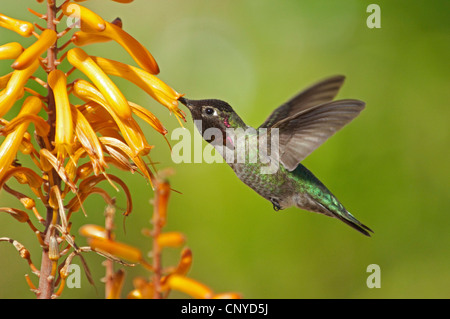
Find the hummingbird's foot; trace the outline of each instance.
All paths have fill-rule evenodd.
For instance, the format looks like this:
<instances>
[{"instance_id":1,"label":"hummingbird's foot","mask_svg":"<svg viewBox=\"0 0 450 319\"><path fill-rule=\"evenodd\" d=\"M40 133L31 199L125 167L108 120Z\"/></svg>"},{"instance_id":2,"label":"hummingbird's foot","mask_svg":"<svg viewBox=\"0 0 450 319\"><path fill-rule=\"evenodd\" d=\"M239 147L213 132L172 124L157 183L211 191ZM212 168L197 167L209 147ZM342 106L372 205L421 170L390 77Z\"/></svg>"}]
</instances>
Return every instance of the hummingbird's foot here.
<instances>
[{"instance_id":1,"label":"hummingbird's foot","mask_svg":"<svg viewBox=\"0 0 450 319\"><path fill-rule=\"evenodd\" d=\"M273 198L270 199L270 200L273 205L273 209L276 211L278 211L282 209L277 199Z\"/></svg>"}]
</instances>

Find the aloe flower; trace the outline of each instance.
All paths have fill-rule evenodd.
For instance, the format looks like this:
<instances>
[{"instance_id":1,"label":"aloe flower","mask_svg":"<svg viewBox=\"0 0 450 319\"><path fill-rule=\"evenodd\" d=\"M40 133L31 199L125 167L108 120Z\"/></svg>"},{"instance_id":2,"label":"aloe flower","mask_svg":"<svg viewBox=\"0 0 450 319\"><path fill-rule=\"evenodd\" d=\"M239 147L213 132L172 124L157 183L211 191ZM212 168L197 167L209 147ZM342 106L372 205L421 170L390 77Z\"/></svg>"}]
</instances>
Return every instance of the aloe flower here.
<instances>
[{"instance_id":1,"label":"aloe flower","mask_svg":"<svg viewBox=\"0 0 450 319\"><path fill-rule=\"evenodd\" d=\"M240 297L234 293L216 294L205 285L186 276L192 264L192 253L185 245L185 235L177 231L165 232L161 229L166 225L168 200L171 190L170 185L149 167L146 160L154 146L150 143L156 138L164 137L169 132L148 107L136 104L114 82L113 76L123 78L142 89L146 94L175 115L180 124L185 120L185 113L178 108L178 100L182 95L157 77L161 69L150 51L124 29L120 17L110 23L80 3L85 1L36 0L44 6L45 14L29 9L31 13L46 22L45 26L0 14L0 26L18 34L17 42L0 43L0 60L11 60L11 70L0 77L0 146L0 187L17 199L25 210L11 207L0 207L0 213L8 214L20 223L27 224L43 251L40 270L31 262L31 253L22 244L12 238L0 237L0 242L11 243L28 263L33 274L39 276L39 283L35 285L33 278L26 275L26 282L38 298L56 298L63 292L73 258L79 255L89 282L93 281L83 255L89 252L95 252L107 258L106 298L119 298L125 278L123 269L114 272L111 262L123 265L140 264L151 274L148 279L136 279L133 291L128 294L128 298L166 298L171 290L179 290L195 298ZM124 218L133 211L132 193L124 181L108 171L113 166L131 173L138 172L146 179L150 193L153 187L155 197L152 223L155 228L147 234L153 239L151 262L143 251L132 245L115 239L113 228L115 198L102 187L102 182L110 183L116 191L125 193L126 205L122 205ZM71 217L77 213L91 214L82 204L92 194L99 195L105 202L105 227L88 224L79 228L79 234L87 239L88 246L80 246L72 228ZM115 42L133 59L135 66L101 57L88 55L90 43ZM164 249L182 249L178 266L165 269L161 268L161 254ZM27 195L7 184L13 179L28 188L33 195ZM145 136L136 119L152 127L157 134ZM35 41L25 48L20 43L20 37L35 37ZM17 160L24 156L30 158L32 165L25 167ZM35 91L28 86L31 81L42 85ZM65 59L70 67L65 69L60 66ZM58 30L65 20L68 27L63 30ZM126 4L133 0L111 0ZM44 69L46 76L41 76L38 69ZM38 225L32 222L36 217Z\"/></svg>"}]
</instances>

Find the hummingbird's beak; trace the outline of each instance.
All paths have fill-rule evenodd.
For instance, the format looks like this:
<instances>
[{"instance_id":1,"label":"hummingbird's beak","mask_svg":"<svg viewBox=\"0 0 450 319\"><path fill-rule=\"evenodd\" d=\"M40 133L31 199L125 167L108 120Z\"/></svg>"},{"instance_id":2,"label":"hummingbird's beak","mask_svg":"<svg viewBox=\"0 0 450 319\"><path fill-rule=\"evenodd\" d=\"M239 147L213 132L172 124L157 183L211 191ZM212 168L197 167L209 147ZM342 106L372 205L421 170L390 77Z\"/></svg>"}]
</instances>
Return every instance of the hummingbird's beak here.
<instances>
[{"instance_id":1,"label":"hummingbird's beak","mask_svg":"<svg viewBox=\"0 0 450 319\"><path fill-rule=\"evenodd\" d=\"M192 110L192 105L191 105L189 100L183 97L179 97L181 98L178 98L178 101L185 105L187 108L188 106L188 109Z\"/></svg>"}]
</instances>

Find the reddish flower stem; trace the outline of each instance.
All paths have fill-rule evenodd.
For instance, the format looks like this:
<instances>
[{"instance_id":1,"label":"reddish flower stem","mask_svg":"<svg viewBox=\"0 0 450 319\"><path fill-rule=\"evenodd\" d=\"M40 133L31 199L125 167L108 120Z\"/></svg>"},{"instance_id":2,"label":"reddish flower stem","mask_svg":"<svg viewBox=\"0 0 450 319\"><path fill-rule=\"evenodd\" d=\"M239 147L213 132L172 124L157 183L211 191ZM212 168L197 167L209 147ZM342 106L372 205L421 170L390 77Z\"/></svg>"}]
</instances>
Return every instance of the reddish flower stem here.
<instances>
[{"instance_id":1,"label":"reddish flower stem","mask_svg":"<svg viewBox=\"0 0 450 319\"><path fill-rule=\"evenodd\" d=\"M43 248L41 262L40 277L37 298L40 299L50 299L53 295L55 283L53 276L51 276L52 268L52 262L49 258L48 246ZM51 127L48 138L50 142L54 141L55 133L55 101L53 92L48 85L48 94L47 98L48 106L48 121ZM54 22L57 10L55 0L47 0L47 28L56 31L56 26ZM55 44L47 50L47 72L50 72L56 68L57 52L57 45L55 41ZM50 226L53 216L53 210L51 207L47 207L46 221L46 228L43 235L45 244L48 245L51 233L49 226ZM53 185L49 186L57 185L60 189L60 179L57 173L53 169L52 176Z\"/></svg>"},{"instance_id":2,"label":"reddish flower stem","mask_svg":"<svg viewBox=\"0 0 450 319\"><path fill-rule=\"evenodd\" d=\"M153 299L161 299L162 297L160 281L161 281L162 270L161 269L161 249L158 244L157 239L161 231L161 227L159 215L159 204L160 200L159 195L159 182L155 182L156 189L154 203L153 202L154 207L152 221L153 225L153 229L152 234L153 239L152 256L154 273L153 276L154 290Z\"/></svg>"},{"instance_id":3,"label":"reddish flower stem","mask_svg":"<svg viewBox=\"0 0 450 319\"><path fill-rule=\"evenodd\" d=\"M112 260L108 259L104 261L104 265L106 269L105 279L105 298L109 298L112 289L114 284L114 266ZM105 211L105 229L107 234L107 238L111 240L113 238L112 234L114 226L114 219L115 211L114 206L108 205Z\"/></svg>"},{"instance_id":4,"label":"reddish flower stem","mask_svg":"<svg viewBox=\"0 0 450 319\"><path fill-rule=\"evenodd\" d=\"M155 192L155 198L153 204L154 208L152 220L153 228L152 234L153 240L152 254L153 266L154 272L152 280L154 285L154 292L153 299L161 299L162 297L161 285L162 271L161 252L161 248L159 244L157 239L161 232L162 227L165 225L167 212L167 204L170 191L170 186L168 182L157 179L154 180Z\"/></svg>"}]
</instances>

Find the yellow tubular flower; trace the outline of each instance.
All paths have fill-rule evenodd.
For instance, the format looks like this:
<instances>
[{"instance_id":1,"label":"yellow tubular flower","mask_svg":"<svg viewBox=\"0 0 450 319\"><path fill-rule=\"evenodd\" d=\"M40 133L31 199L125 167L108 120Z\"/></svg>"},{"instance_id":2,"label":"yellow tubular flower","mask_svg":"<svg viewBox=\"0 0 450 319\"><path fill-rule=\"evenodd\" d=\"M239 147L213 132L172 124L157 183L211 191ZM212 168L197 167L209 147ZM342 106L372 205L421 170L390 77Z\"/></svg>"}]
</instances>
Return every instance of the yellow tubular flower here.
<instances>
[{"instance_id":1,"label":"yellow tubular flower","mask_svg":"<svg viewBox=\"0 0 450 319\"><path fill-rule=\"evenodd\" d=\"M28 127L29 122L24 122L26 123L21 124L11 133L5 139L0 147L0 180L2 180L14 160L21 143L23 137ZM42 107L42 103L40 99L33 96L26 99L18 116L22 116L26 114L32 114L36 115L40 111Z\"/></svg>"},{"instance_id":2,"label":"yellow tubular flower","mask_svg":"<svg viewBox=\"0 0 450 319\"><path fill-rule=\"evenodd\" d=\"M124 191L126 196L127 202L127 206L124 215L127 216L132 212L133 207L131 194L128 187L121 179L116 176L109 174L104 174L106 175L92 176L85 179L80 183L79 188L79 194L86 193L90 193L90 190L96 186L99 183L105 180L113 181L120 185Z\"/></svg>"},{"instance_id":3,"label":"yellow tubular flower","mask_svg":"<svg viewBox=\"0 0 450 319\"><path fill-rule=\"evenodd\" d=\"M184 114L178 108L178 98L183 96L159 79L148 72L138 68L115 61L99 57L91 56L92 60L96 62L101 69L108 74L124 78L138 86L160 103L176 114L178 116L184 119Z\"/></svg>"},{"instance_id":4,"label":"yellow tubular flower","mask_svg":"<svg viewBox=\"0 0 450 319\"><path fill-rule=\"evenodd\" d=\"M73 193L77 193L77 187L70 178L61 163L48 149L43 148L39 151L40 157L40 162L42 170L49 172L53 168L58 174L67 186L71 189Z\"/></svg>"},{"instance_id":5,"label":"yellow tubular flower","mask_svg":"<svg viewBox=\"0 0 450 319\"><path fill-rule=\"evenodd\" d=\"M108 137L99 137L99 139L108 151L112 157L112 149L115 148L126 154L127 157L132 160L150 182L155 178L143 160L138 156L134 156L133 152L130 147L121 141L114 138Z\"/></svg>"},{"instance_id":6,"label":"yellow tubular flower","mask_svg":"<svg viewBox=\"0 0 450 319\"><path fill-rule=\"evenodd\" d=\"M0 58L1 60L8 59L15 59L24 51L23 46L16 42L12 42L7 44L0 46Z\"/></svg>"},{"instance_id":7,"label":"yellow tubular flower","mask_svg":"<svg viewBox=\"0 0 450 319\"><path fill-rule=\"evenodd\" d=\"M112 286L107 297L107 299L120 299L120 293L121 293L125 278L125 272L123 269L119 269L118 271L114 273L112 280Z\"/></svg>"},{"instance_id":8,"label":"yellow tubular flower","mask_svg":"<svg viewBox=\"0 0 450 319\"><path fill-rule=\"evenodd\" d=\"M106 167L107 165L104 160L102 147L95 132L92 128L88 121L78 109L72 106L72 113L75 120L75 133L79 141L82 145L88 154L92 161L94 166L96 175Z\"/></svg>"},{"instance_id":9,"label":"yellow tubular flower","mask_svg":"<svg viewBox=\"0 0 450 319\"><path fill-rule=\"evenodd\" d=\"M119 258L135 263L140 263L143 259L142 253L139 249L124 243L118 242L111 240L105 239L93 238L89 240L90 247L95 251L100 250L98 251L103 251L108 253Z\"/></svg>"},{"instance_id":10,"label":"yellow tubular flower","mask_svg":"<svg viewBox=\"0 0 450 319\"><path fill-rule=\"evenodd\" d=\"M132 113L127 101L116 85L112 82L102 69L80 48L75 48L68 51L67 57L69 62L75 67L85 74L95 85L103 95L116 114L122 119L130 119Z\"/></svg>"},{"instance_id":11,"label":"yellow tubular flower","mask_svg":"<svg viewBox=\"0 0 450 319\"><path fill-rule=\"evenodd\" d=\"M0 129L0 135L7 135L16 129L20 125L26 122L33 122L35 126L36 130L36 134L43 137L47 136L50 130L50 125L41 117L37 115L33 114L23 114L25 115L20 115L15 118L6 125Z\"/></svg>"},{"instance_id":12,"label":"yellow tubular flower","mask_svg":"<svg viewBox=\"0 0 450 319\"><path fill-rule=\"evenodd\" d=\"M113 40L109 37L105 37L107 36L102 35L102 33L91 33L82 31L78 31L73 34L71 41L77 46L84 46L89 44L107 42ZM122 22L120 18L117 18L111 23L121 28L122 26Z\"/></svg>"},{"instance_id":13,"label":"yellow tubular flower","mask_svg":"<svg viewBox=\"0 0 450 319\"><path fill-rule=\"evenodd\" d=\"M12 18L9 17L2 14L0 14L0 27L6 28L10 30L14 31L22 36L27 37L31 36L33 31L34 31L34 27L32 23Z\"/></svg>"},{"instance_id":14,"label":"yellow tubular flower","mask_svg":"<svg viewBox=\"0 0 450 319\"><path fill-rule=\"evenodd\" d=\"M132 173L133 175L138 169L138 168L134 163L130 163L129 159L119 151L118 151L113 148L106 145L105 144L105 148L110 156L109 157L105 157L106 162L112 164L116 167L124 171L127 171ZM142 175L139 171L138 173Z\"/></svg>"},{"instance_id":15,"label":"yellow tubular flower","mask_svg":"<svg viewBox=\"0 0 450 319\"><path fill-rule=\"evenodd\" d=\"M110 136L118 138L122 138L121 137L119 129L113 117L108 110L99 104L90 100L90 101L82 105L77 107L83 114L89 122L95 132L99 133L104 136ZM84 80L78 80L75 82L76 86L80 86L79 85L78 81L83 81ZM104 100L103 95L102 98ZM112 112L111 107L110 110Z\"/></svg>"},{"instance_id":16,"label":"yellow tubular flower","mask_svg":"<svg viewBox=\"0 0 450 319\"><path fill-rule=\"evenodd\" d=\"M71 110L66 86L67 84L65 73L59 70L53 70L48 76L48 82L54 93L56 110L56 120L55 143L55 149L57 153L58 161L63 162L64 158L67 154L72 154L73 132L73 124Z\"/></svg>"},{"instance_id":17,"label":"yellow tubular flower","mask_svg":"<svg viewBox=\"0 0 450 319\"><path fill-rule=\"evenodd\" d=\"M149 51L133 37L119 27L109 22L105 22L106 26L105 30L100 33L101 36L107 37L115 41L125 49L141 68L152 74L158 74L160 71L156 61Z\"/></svg>"},{"instance_id":18,"label":"yellow tubular flower","mask_svg":"<svg viewBox=\"0 0 450 319\"><path fill-rule=\"evenodd\" d=\"M191 267L192 263L192 253L190 249L186 248L182 250L181 255L181 259L174 272L175 274L179 275L184 276L187 274Z\"/></svg>"},{"instance_id":19,"label":"yellow tubular flower","mask_svg":"<svg viewBox=\"0 0 450 319\"><path fill-rule=\"evenodd\" d=\"M32 143L31 142L31 136L29 132L26 132L24 135L20 148L20 150L23 154L28 155L30 155L35 149ZM36 162L37 162L37 158L36 160L33 156L33 160ZM38 130L36 130L38 136ZM40 116L36 116L36 118L38 117Z\"/></svg>"},{"instance_id":20,"label":"yellow tubular flower","mask_svg":"<svg viewBox=\"0 0 450 319\"><path fill-rule=\"evenodd\" d=\"M0 117L2 117L8 112L15 102L23 93L23 89L30 76L32 76L39 66L39 62L37 58L31 65L23 70L15 70L12 75L4 91L0 92Z\"/></svg>"},{"instance_id":21,"label":"yellow tubular flower","mask_svg":"<svg viewBox=\"0 0 450 319\"><path fill-rule=\"evenodd\" d=\"M57 35L55 31L48 29L43 31L38 40L25 50L16 60L11 66L14 69L19 70L23 70L29 66L41 55L49 48L54 44L57 39Z\"/></svg>"},{"instance_id":22,"label":"yellow tubular flower","mask_svg":"<svg viewBox=\"0 0 450 319\"><path fill-rule=\"evenodd\" d=\"M92 238L104 239L108 239L106 229L103 227L96 225L91 224L87 224L80 227L79 232L82 236Z\"/></svg>"},{"instance_id":23,"label":"yellow tubular flower","mask_svg":"<svg viewBox=\"0 0 450 319\"><path fill-rule=\"evenodd\" d=\"M99 16L90 10L80 5L68 2L62 6L62 10L65 16L76 18L80 20L81 31L102 31L106 29L105 21Z\"/></svg>"},{"instance_id":24,"label":"yellow tubular flower","mask_svg":"<svg viewBox=\"0 0 450 319\"><path fill-rule=\"evenodd\" d=\"M5 207L0 207L0 212L5 212L9 214L18 221L22 223L28 223L28 224L33 231L36 232L37 230L29 218L28 214L21 210L13 208Z\"/></svg>"},{"instance_id":25,"label":"yellow tubular flower","mask_svg":"<svg viewBox=\"0 0 450 319\"><path fill-rule=\"evenodd\" d=\"M5 75L0 77L0 89L4 89L7 85L13 73L12 71L11 73L9 73Z\"/></svg>"},{"instance_id":26,"label":"yellow tubular flower","mask_svg":"<svg viewBox=\"0 0 450 319\"><path fill-rule=\"evenodd\" d=\"M4 212L9 214L14 218L19 221L19 222L24 223L29 221L29 218L28 214L21 210L13 208L5 207L0 207L0 212Z\"/></svg>"},{"instance_id":27,"label":"yellow tubular flower","mask_svg":"<svg viewBox=\"0 0 450 319\"><path fill-rule=\"evenodd\" d=\"M106 191L101 188L97 187L93 187L88 190L89 191L84 191L80 193L75 197L66 205L66 209L68 210L68 216L82 208L82 204L87 198L88 197L93 194L99 194L105 201L108 205L114 205L114 201L109 195Z\"/></svg>"},{"instance_id":28,"label":"yellow tubular flower","mask_svg":"<svg viewBox=\"0 0 450 319\"><path fill-rule=\"evenodd\" d=\"M157 239L156 239L159 246L162 247L178 247L182 246L185 242L185 237L182 233L178 232L165 232L167 233L162 233L158 235Z\"/></svg>"},{"instance_id":29,"label":"yellow tubular flower","mask_svg":"<svg viewBox=\"0 0 450 319\"><path fill-rule=\"evenodd\" d=\"M135 156L140 154L144 155L148 153L151 148L151 146L147 143L143 133L138 124L132 119L120 119L115 112L105 100L101 92L100 92L88 82L83 80L78 80L73 85L74 95L87 102L92 101L97 103L107 110L118 126L125 140Z\"/></svg>"},{"instance_id":30,"label":"yellow tubular flower","mask_svg":"<svg viewBox=\"0 0 450 319\"><path fill-rule=\"evenodd\" d=\"M148 110L139 105L129 101L128 103L130 106L132 110L132 112L149 124L157 131L163 135L165 135L168 133L167 129L166 129L155 115Z\"/></svg>"},{"instance_id":31,"label":"yellow tubular flower","mask_svg":"<svg viewBox=\"0 0 450 319\"><path fill-rule=\"evenodd\" d=\"M0 179L0 189L2 189L4 183L6 183L12 176L21 184L28 184L31 189L35 195L39 198L45 203L45 196L43 195L41 187L44 181L40 176L31 169L26 167L13 167L6 172Z\"/></svg>"},{"instance_id":32,"label":"yellow tubular flower","mask_svg":"<svg viewBox=\"0 0 450 319\"><path fill-rule=\"evenodd\" d=\"M123 159L116 159L115 157L109 156L104 158L106 163L111 164L120 169L129 172L133 173L138 169L135 165L130 163L129 159L121 154ZM76 170L76 179L84 179L91 175L93 171L92 162L86 162L78 167ZM109 154L111 150L104 146ZM117 155L118 151L113 155ZM67 167L66 170L67 172Z\"/></svg>"},{"instance_id":33,"label":"yellow tubular flower","mask_svg":"<svg viewBox=\"0 0 450 319\"><path fill-rule=\"evenodd\" d=\"M213 292L210 288L199 282L187 277L176 275L169 275L167 282L168 287L171 289L183 292L195 298L200 299L209 299L213 296Z\"/></svg>"},{"instance_id":34,"label":"yellow tubular flower","mask_svg":"<svg viewBox=\"0 0 450 319\"><path fill-rule=\"evenodd\" d=\"M79 158L83 157L86 155L86 151L83 147L80 147L76 148L71 156L71 160L66 163L65 169L64 169L67 175L70 180L74 180L77 168L76 166L78 162Z\"/></svg>"},{"instance_id":35,"label":"yellow tubular flower","mask_svg":"<svg viewBox=\"0 0 450 319\"><path fill-rule=\"evenodd\" d=\"M43 179L35 172L31 169L26 167L13 167L5 174L3 179L0 179L0 190L4 184L10 177L15 177L17 181L21 184L28 184L32 189L36 189L40 188L43 183Z\"/></svg>"},{"instance_id":36,"label":"yellow tubular flower","mask_svg":"<svg viewBox=\"0 0 450 319\"><path fill-rule=\"evenodd\" d=\"M75 173L77 179L84 179L91 175L93 171L93 168L91 162L86 162L88 163L83 164L77 168Z\"/></svg>"}]
</instances>

